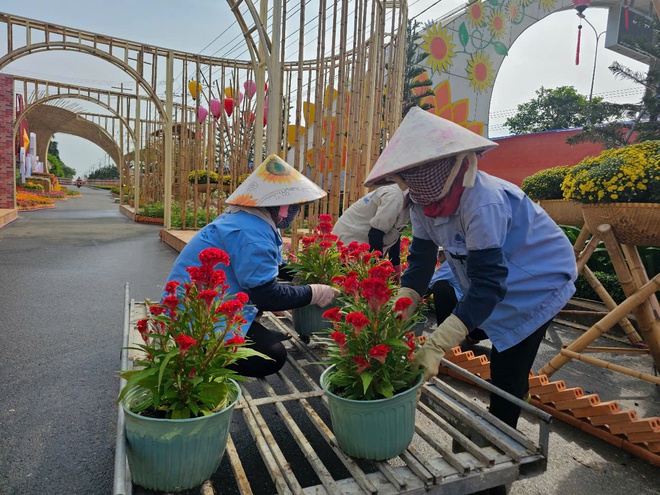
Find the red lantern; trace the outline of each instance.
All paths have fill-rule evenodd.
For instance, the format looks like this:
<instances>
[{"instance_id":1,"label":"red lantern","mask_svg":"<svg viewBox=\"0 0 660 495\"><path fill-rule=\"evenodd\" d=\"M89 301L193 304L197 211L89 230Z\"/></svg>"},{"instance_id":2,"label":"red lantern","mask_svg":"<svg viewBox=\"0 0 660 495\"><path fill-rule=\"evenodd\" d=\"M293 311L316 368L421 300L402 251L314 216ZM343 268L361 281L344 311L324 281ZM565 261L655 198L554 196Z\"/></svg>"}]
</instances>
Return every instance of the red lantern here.
<instances>
[{"instance_id":1,"label":"red lantern","mask_svg":"<svg viewBox=\"0 0 660 495\"><path fill-rule=\"evenodd\" d=\"M243 114L243 118L246 124L248 125L252 125L255 121L256 117L254 113L252 112L244 112Z\"/></svg>"},{"instance_id":2,"label":"red lantern","mask_svg":"<svg viewBox=\"0 0 660 495\"><path fill-rule=\"evenodd\" d=\"M230 116L232 115L234 106L234 102L232 98L225 97L224 102L224 108L227 115Z\"/></svg>"}]
</instances>

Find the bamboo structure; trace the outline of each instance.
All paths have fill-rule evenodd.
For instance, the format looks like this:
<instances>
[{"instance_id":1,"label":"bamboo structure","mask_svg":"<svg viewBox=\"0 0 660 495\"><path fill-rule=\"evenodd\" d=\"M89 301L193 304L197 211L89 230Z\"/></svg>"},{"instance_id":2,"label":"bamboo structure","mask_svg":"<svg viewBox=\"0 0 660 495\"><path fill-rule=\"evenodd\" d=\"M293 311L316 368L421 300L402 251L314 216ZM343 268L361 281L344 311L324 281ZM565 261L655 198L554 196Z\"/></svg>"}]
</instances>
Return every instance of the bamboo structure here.
<instances>
[{"instance_id":1,"label":"bamboo structure","mask_svg":"<svg viewBox=\"0 0 660 495\"><path fill-rule=\"evenodd\" d=\"M83 99L102 105L102 112L87 112L114 145L112 157L120 171L121 203L139 210L140 206L161 203L165 206L165 228L198 229L223 209L223 199L270 153L278 154L330 193L327 198L309 206L299 218L296 227L312 228L319 213L329 213L337 218L342 210L365 193L363 182L385 143L400 122L407 15L406 0L320 1L317 9L286 0L262 1L260 10L249 0L226 2L244 37L234 52L244 58L222 58L170 50L31 19L0 13L0 22L9 34L5 50L0 53L0 69L23 56L47 50L69 50L96 56L124 70L136 83L123 85L118 92L19 78L16 90L32 103L17 120L17 124L28 115L37 118L45 106L61 98ZM222 178L216 190L208 184L201 194L195 176L190 183L188 178L192 171L216 172ZM165 81L165 98L159 87ZM38 140L48 142L53 133Z\"/></svg>"}]
</instances>

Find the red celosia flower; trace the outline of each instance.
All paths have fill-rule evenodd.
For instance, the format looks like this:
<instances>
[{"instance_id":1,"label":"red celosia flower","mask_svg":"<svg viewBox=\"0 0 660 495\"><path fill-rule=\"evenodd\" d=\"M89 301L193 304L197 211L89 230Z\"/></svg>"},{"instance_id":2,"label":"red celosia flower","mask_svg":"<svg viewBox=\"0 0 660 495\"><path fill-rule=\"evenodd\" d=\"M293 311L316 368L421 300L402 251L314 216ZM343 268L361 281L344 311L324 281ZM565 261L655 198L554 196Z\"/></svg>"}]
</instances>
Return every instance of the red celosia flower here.
<instances>
[{"instance_id":1,"label":"red celosia flower","mask_svg":"<svg viewBox=\"0 0 660 495\"><path fill-rule=\"evenodd\" d=\"M182 354L187 351L190 347L196 343L196 340L189 336L184 334L181 334L174 338L175 342L177 343Z\"/></svg>"},{"instance_id":2,"label":"red celosia flower","mask_svg":"<svg viewBox=\"0 0 660 495\"><path fill-rule=\"evenodd\" d=\"M152 315L157 316L165 313L166 312L166 308L165 308L160 305L152 305L149 307L149 311Z\"/></svg>"},{"instance_id":3,"label":"red celosia flower","mask_svg":"<svg viewBox=\"0 0 660 495\"><path fill-rule=\"evenodd\" d=\"M391 275L395 273L395 271L393 267L389 261L384 261L373 267L369 269L368 273L370 277L382 280L387 281Z\"/></svg>"},{"instance_id":4,"label":"red celosia flower","mask_svg":"<svg viewBox=\"0 0 660 495\"><path fill-rule=\"evenodd\" d=\"M218 248L206 248L199 253L199 258L202 263L202 267L209 269L213 269L217 264L221 263L228 266L230 261L228 254L222 250Z\"/></svg>"},{"instance_id":5,"label":"red celosia flower","mask_svg":"<svg viewBox=\"0 0 660 495\"><path fill-rule=\"evenodd\" d=\"M246 293L242 292L237 292L235 295L236 300L237 300L244 304L248 302L249 301L249 297Z\"/></svg>"},{"instance_id":6,"label":"red celosia flower","mask_svg":"<svg viewBox=\"0 0 660 495\"><path fill-rule=\"evenodd\" d=\"M319 216L319 221L322 222L332 223L333 222L333 218L331 215L327 214L322 214L320 215Z\"/></svg>"},{"instance_id":7,"label":"red celosia flower","mask_svg":"<svg viewBox=\"0 0 660 495\"><path fill-rule=\"evenodd\" d=\"M399 312L403 311L409 307L413 304L413 302L410 298L406 297L401 297L396 300L393 310L395 311L393 312Z\"/></svg>"},{"instance_id":8,"label":"red celosia flower","mask_svg":"<svg viewBox=\"0 0 660 495\"><path fill-rule=\"evenodd\" d=\"M355 330L356 334L359 335L363 328L371 322L366 316L361 313L357 312L352 312L354 313L349 313L346 317L346 322L352 325Z\"/></svg>"},{"instance_id":9,"label":"red celosia flower","mask_svg":"<svg viewBox=\"0 0 660 495\"><path fill-rule=\"evenodd\" d=\"M346 293L353 296L358 296L360 287L358 280L358 275L354 272L350 272L347 276L342 285Z\"/></svg>"},{"instance_id":10,"label":"red celosia flower","mask_svg":"<svg viewBox=\"0 0 660 495\"><path fill-rule=\"evenodd\" d=\"M211 289L207 289L202 291L198 294L197 298L204 301L209 308L210 308L215 298L219 295L217 291Z\"/></svg>"},{"instance_id":11,"label":"red celosia flower","mask_svg":"<svg viewBox=\"0 0 660 495\"><path fill-rule=\"evenodd\" d=\"M336 322L337 322L341 321L342 317L341 312L340 314L340 309L336 307L330 309L325 311L322 315L322 319L323 318Z\"/></svg>"},{"instance_id":12,"label":"red celosia flower","mask_svg":"<svg viewBox=\"0 0 660 495\"><path fill-rule=\"evenodd\" d=\"M234 316L243 309L243 303L235 299L233 299L224 302L217 307L216 314L220 313L225 315L229 320L233 320Z\"/></svg>"},{"instance_id":13,"label":"red celosia flower","mask_svg":"<svg viewBox=\"0 0 660 495\"><path fill-rule=\"evenodd\" d=\"M346 278L347 277L343 276L339 275L339 276L332 277L331 282L334 285L340 286L343 285L344 282Z\"/></svg>"},{"instance_id":14,"label":"red celosia flower","mask_svg":"<svg viewBox=\"0 0 660 495\"><path fill-rule=\"evenodd\" d=\"M367 359L366 359L362 356L355 356L352 361L356 364L357 368L357 373L360 374L364 371L369 368L370 364Z\"/></svg>"},{"instance_id":15,"label":"red celosia flower","mask_svg":"<svg viewBox=\"0 0 660 495\"><path fill-rule=\"evenodd\" d=\"M328 241L322 241L318 243L319 246L322 250L324 252L330 248L332 247L332 242Z\"/></svg>"},{"instance_id":16,"label":"red celosia flower","mask_svg":"<svg viewBox=\"0 0 660 495\"><path fill-rule=\"evenodd\" d=\"M198 285L204 285L209 284L212 275L212 271L204 267L198 266L191 266L185 269L189 275L192 282Z\"/></svg>"},{"instance_id":17,"label":"red celosia flower","mask_svg":"<svg viewBox=\"0 0 660 495\"><path fill-rule=\"evenodd\" d=\"M139 333L142 334L146 333L148 330L148 322L146 319L142 319L137 322L136 327Z\"/></svg>"},{"instance_id":18,"label":"red celosia flower","mask_svg":"<svg viewBox=\"0 0 660 495\"><path fill-rule=\"evenodd\" d=\"M387 355L391 349L391 347L385 344L378 344L370 349L369 353L369 357L373 358L384 364Z\"/></svg>"},{"instance_id":19,"label":"red celosia flower","mask_svg":"<svg viewBox=\"0 0 660 495\"><path fill-rule=\"evenodd\" d=\"M303 248L306 248L316 242L316 237L304 237L303 236L302 241Z\"/></svg>"},{"instance_id":20,"label":"red celosia flower","mask_svg":"<svg viewBox=\"0 0 660 495\"><path fill-rule=\"evenodd\" d=\"M245 344L245 340L243 336L241 335L236 334L225 342L226 345L231 346L236 346L233 351L234 352L238 351L238 346Z\"/></svg>"},{"instance_id":21,"label":"red celosia flower","mask_svg":"<svg viewBox=\"0 0 660 495\"><path fill-rule=\"evenodd\" d=\"M209 281L209 286L212 288L217 288L226 282L226 273L222 270L214 270L211 274Z\"/></svg>"},{"instance_id":22,"label":"red celosia flower","mask_svg":"<svg viewBox=\"0 0 660 495\"><path fill-rule=\"evenodd\" d=\"M372 312L377 312L383 304L384 304L390 299L392 292L387 286L387 284L382 280L371 278L367 278L359 284L362 290L362 294L366 299Z\"/></svg>"},{"instance_id":23,"label":"red celosia flower","mask_svg":"<svg viewBox=\"0 0 660 495\"><path fill-rule=\"evenodd\" d=\"M333 227L332 223L328 222L323 222L323 221L318 224L316 231L320 234L327 234L332 232Z\"/></svg>"},{"instance_id":24,"label":"red celosia flower","mask_svg":"<svg viewBox=\"0 0 660 495\"><path fill-rule=\"evenodd\" d=\"M172 295L165 297L162 302L162 305L168 308L172 312L174 312L177 307L180 303L180 301L175 295Z\"/></svg>"},{"instance_id":25,"label":"red celosia flower","mask_svg":"<svg viewBox=\"0 0 660 495\"><path fill-rule=\"evenodd\" d=\"M330 233L323 235L323 240L332 242L336 242L339 239L337 235Z\"/></svg>"},{"instance_id":26,"label":"red celosia flower","mask_svg":"<svg viewBox=\"0 0 660 495\"><path fill-rule=\"evenodd\" d=\"M340 332L336 331L335 331L330 334L331 338L343 349L346 343L346 335Z\"/></svg>"},{"instance_id":27,"label":"red celosia flower","mask_svg":"<svg viewBox=\"0 0 660 495\"><path fill-rule=\"evenodd\" d=\"M173 280L168 282L167 282L165 286L165 291L167 294L174 295L176 292L177 288L180 284L179 281Z\"/></svg>"}]
</instances>

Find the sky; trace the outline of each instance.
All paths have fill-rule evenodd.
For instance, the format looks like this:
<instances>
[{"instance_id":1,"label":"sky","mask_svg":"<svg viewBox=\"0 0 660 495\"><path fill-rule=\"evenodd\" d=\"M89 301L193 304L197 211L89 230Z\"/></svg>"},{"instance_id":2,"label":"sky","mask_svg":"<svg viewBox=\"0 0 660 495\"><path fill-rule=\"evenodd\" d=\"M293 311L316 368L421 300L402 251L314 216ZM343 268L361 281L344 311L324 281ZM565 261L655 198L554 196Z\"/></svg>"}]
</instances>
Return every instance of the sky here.
<instances>
[{"instance_id":1,"label":"sky","mask_svg":"<svg viewBox=\"0 0 660 495\"><path fill-rule=\"evenodd\" d=\"M33 0L3 0L0 4L0 12L12 14L139 42L190 52L232 58L246 58L233 16L224 0L198 0L191 2L176 0ZM591 7L585 13L595 30L585 24L582 36L580 65L575 65L578 19L574 10L552 14L525 31L514 43L497 76L494 86L490 113L490 138L510 134L504 125L505 118L515 115L516 106L532 99L540 87L574 86L580 94L589 95L591 85L597 34L606 30L607 10ZM3 69L5 73L101 88L109 88L133 82L126 74L108 63L87 55L58 51L29 55L13 62ZM637 86L627 81L615 78L608 68L615 60L635 70L646 71L645 65L604 48L605 34L599 38L593 94L618 103L639 101L642 92ZM59 133L55 137L63 162L77 170L79 176L112 162L99 147L80 138ZM410 16L423 23L435 20L455 8L465 4L465 0L408 0ZM0 33L0 41L4 55L7 35Z\"/></svg>"}]
</instances>

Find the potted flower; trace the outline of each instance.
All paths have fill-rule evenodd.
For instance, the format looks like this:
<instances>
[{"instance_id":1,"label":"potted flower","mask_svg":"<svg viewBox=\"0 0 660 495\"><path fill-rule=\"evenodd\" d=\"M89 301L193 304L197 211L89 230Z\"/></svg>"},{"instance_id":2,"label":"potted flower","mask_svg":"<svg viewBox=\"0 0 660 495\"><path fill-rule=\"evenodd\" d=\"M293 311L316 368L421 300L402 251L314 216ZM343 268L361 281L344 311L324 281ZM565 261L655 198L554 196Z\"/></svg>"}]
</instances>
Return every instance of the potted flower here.
<instances>
[{"instance_id":1,"label":"potted flower","mask_svg":"<svg viewBox=\"0 0 660 495\"><path fill-rule=\"evenodd\" d=\"M597 157L588 157L571 169L562 184L562 190L565 197L583 203L582 209L586 225L593 233L600 224L610 224L618 240L625 244L644 246L660 246L660 232L657 227L660 221L660 143L656 140L604 151Z\"/></svg>"},{"instance_id":2,"label":"potted flower","mask_svg":"<svg viewBox=\"0 0 660 495\"><path fill-rule=\"evenodd\" d=\"M581 205L577 202L573 200L568 200L564 198L561 186L567 173L573 167L567 166L560 166L541 170L532 175L525 178L521 184L521 188L533 201L538 201L540 205L557 224L581 227L584 222L581 211Z\"/></svg>"},{"instance_id":3,"label":"potted flower","mask_svg":"<svg viewBox=\"0 0 660 495\"><path fill-rule=\"evenodd\" d=\"M336 235L332 234L333 224L331 215L321 214L319 218L319 222L312 235L302 238L302 250L298 253L289 253L290 262L286 267L294 276L294 283L307 284L322 284L331 285L334 277L344 274L345 270L341 256L343 245ZM292 314L294 329L307 342L312 333L324 331L331 327L331 323L320 318L324 310L315 305L309 305L304 307L293 309Z\"/></svg>"},{"instance_id":4,"label":"potted flower","mask_svg":"<svg viewBox=\"0 0 660 495\"><path fill-rule=\"evenodd\" d=\"M326 310L322 316L333 322L333 328L325 340L332 365L321 375L321 386L327 395L333 429L339 447L346 453L354 457L375 460L383 460L396 456L406 449L413 437L418 388L423 380L422 371L412 369L416 339L412 329L417 322L417 317L403 319L403 313L413 302L408 298L393 299L393 276L395 272L389 260L380 260L360 276L357 270L335 278L334 283L340 288L343 307Z\"/></svg>"},{"instance_id":5,"label":"potted flower","mask_svg":"<svg viewBox=\"0 0 660 495\"><path fill-rule=\"evenodd\" d=\"M128 461L133 480L138 485L154 490L171 491L186 489L201 484L218 468L224 451L233 409L240 397L240 389L236 381L241 378L229 367L238 360L256 355L265 356L246 346L241 327L245 321L243 314L252 307L243 307L249 297L242 292L230 297L226 295L225 272L214 267L219 264L229 265L229 256L219 248L208 248L199 253L200 265L187 268L191 282L181 285L176 281L169 281L165 288L166 295L160 304L149 304L149 318L137 321L137 329L144 342L131 348L140 352L142 357L135 362L135 369L124 371L119 375L127 381L118 398L124 410Z\"/></svg>"}]
</instances>

